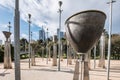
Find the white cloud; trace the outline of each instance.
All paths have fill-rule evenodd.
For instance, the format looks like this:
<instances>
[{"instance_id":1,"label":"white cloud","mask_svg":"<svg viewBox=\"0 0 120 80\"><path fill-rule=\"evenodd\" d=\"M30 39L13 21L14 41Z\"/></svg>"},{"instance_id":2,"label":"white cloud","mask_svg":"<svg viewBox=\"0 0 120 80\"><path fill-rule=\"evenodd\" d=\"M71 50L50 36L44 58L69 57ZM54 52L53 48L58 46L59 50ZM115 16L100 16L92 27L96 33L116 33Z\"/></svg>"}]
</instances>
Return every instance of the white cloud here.
<instances>
[{"instance_id":1,"label":"white cloud","mask_svg":"<svg viewBox=\"0 0 120 80\"><path fill-rule=\"evenodd\" d=\"M1 31L0 32L0 40L2 40L2 45L6 39L5 38L5 37Z\"/></svg>"},{"instance_id":2,"label":"white cloud","mask_svg":"<svg viewBox=\"0 0 120 80\"><path fill-rule=\"evenodd\" d=\"M36 37L38 40L39 36L39 32L34 32L33 30L32 35L32 40L36 40Z\"/></svg>"},{"instance_id":3,"label":"white cloud","mask_svg":"<svg viewBox=\"0 0 120 80\"><path fill-rule=\"evenodd\" d=\"M28 14L29 12L32 16L32 23L38 25L38 26L42 26L43 24L43 26L48 28L49 30L50 35L56 34L56 31L58 27L58 13L57 13L59 5L58 7L58 0L19 0L20 2L20 9L21 19L22 19L27 22L28 18ZM100 10L106 13L107 17L109 17L108 14L109 16L109 5L106 4L107 1L105 0L99 0L101 1L95 0L86 0L88 1L80 0L61 0L63 1L62 10L63 8L62 17L62 29L64 32L64 23L67 18L73 14L77 12L84 11L82 10L95 9ZM0 0L0 4L1 6L9 8L11 10L12 10L14 6L14 0ZM120 13L118 6L119 8L118 2L117 4L115 2L114 8L113 6L114 10L115 15L114 13L113 15L114 19L113 19L115 23L117 21L115 20L120 20L119 15L120 17ZM22 37L28 38L25 34L21 34ZM108 25L108 18L107 19L106 25Z\"/></svg>"},{"instance_id":4,"label":"white cloud","mask_svg":"<svg viewBox=\"0 0 120 80\"><path fill-rule=\"evenodd\" d=\"M28 35L23 33L20 35L20 38L24 38L28 40Z\"/></svg>"}]
</instances>

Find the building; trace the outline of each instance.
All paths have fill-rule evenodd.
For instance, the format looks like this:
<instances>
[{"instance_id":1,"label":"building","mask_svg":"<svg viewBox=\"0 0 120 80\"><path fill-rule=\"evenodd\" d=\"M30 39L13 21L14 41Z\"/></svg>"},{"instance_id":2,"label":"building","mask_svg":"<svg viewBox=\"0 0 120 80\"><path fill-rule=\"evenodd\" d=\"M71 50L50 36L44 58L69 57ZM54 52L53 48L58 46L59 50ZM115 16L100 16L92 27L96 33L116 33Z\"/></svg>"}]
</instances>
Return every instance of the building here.
<instances>
[{"instance_id":1,"label":"building","mask_svg":"<svg viewBox=\"0 0 120 80\"><path fill-rule=\"evenodd\" d=\"M43 40L44 42L45 38L45 33L44 29L40 29L42 30L39 30L39 40Z\"/></svg>"},{"instance_id":2,"label":"building","mask_svg":"<svg viewBox=\"0 0 120 80\"><path fill-rule=\"evenodd\" d=\"M11 42L12 46L16 45L15 44L14 41Z\"/></svg>"},{"instance_id":3,"label":"building","mask_svg":"<svg viewBox=\"0 0 120 80\"><path fill-rule=\"evenodd\" d=\"M64 38L64 32L61 31L60 34L60 38ZM59 29L57 29L57 35L59 38Z\"/></svg>"},{"instance_id":4,"label":"building","mask_svg":"<svg viewBox=\"0 0 120 80\"><path fill-rule=\"evenodd\" d=\"M0 40L0 45L2 45L2 40Z\"/></svg>"}]
</instances>

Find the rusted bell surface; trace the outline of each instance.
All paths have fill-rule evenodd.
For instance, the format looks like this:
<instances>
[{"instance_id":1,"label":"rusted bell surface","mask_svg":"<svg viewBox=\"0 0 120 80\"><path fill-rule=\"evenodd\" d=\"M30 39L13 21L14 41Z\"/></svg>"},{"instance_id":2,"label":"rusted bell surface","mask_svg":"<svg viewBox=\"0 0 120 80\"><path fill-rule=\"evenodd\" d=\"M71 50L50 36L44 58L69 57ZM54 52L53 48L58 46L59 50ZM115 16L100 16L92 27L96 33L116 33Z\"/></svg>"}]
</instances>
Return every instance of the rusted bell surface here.
<instances>
[{"instance_id":1,"label":"rusted bell surface","mask_svg":"<svg viewBox=\"0 0 120 80\"><path fill-rule=\"evenodd\" d=\"M6 40L7 42L9 37L10 37L11 33L6 31L3 31L4 36L5 34Z\"/></svg>"},{"instance_id":2,"label":"rusted bell surface","mask_svg":"<svg viewBox=\"0 0 120 80\"><path fill-rule=\"evenodd\" d=\"M73 15L67 19L65 23L66 25L66 33L67 39L75 50L78 52L83 53L85 53L93 47L94 45L99 39L101 35L104 28L104 27L106 16L103 12L95 10L89 10L81 12L80 12L76 14Z\"/></svg>"}]
</instances>

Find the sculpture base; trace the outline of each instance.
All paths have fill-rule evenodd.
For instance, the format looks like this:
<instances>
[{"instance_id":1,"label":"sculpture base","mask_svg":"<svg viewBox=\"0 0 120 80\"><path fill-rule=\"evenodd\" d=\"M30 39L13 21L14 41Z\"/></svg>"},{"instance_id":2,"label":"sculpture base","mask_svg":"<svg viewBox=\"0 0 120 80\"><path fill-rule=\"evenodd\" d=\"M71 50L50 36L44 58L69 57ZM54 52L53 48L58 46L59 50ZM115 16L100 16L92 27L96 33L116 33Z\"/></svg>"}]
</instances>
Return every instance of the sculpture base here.
<instances>
[{"instance_id":1,"label":"sculpture base","mask_svg":"<svg viewBox=\"0 0 120 80\"><path fill-rule=\"evenodd\" d=\"M81 67L80 72L80 80L89 80L89 72L88 61L85 61L85 57L84 54L81 54L81 59L80 57L81 60L78 60L76 61L75 70L73 78L73 80L79 80L79 61L80 61L81 64L80 69Z\"/></svg>"},{"instance_id":2,"label":"sculpture base","mask_svg":"<svg viewBox=\"0 0 120 80\"><path fill-rule=\"evenodd\" d=\"M31 55L31 65L34 66L35 66L35 55L34 50L30 51L32 52Z\"/></svg>"},{"instance_id":3,"label":"sculpture base","mask_svg":"<svg viewBox=\"0 0 120 80\"><path fill-rule=\"evenodd\" d=\"M54 50L53 53L53 62L52 66L57 66L57 48L56 44L54 44L53 49Z\"/></svg>"},{"instance_id":4,"label":"sculpture base","mask_svg":"<svg viewBox=\"0 0 120 80\"><path fill-rule=\"evenodd\" d=\"M12 67L11 55L11 51L10 42L6 41L5 43L4 56L4 69L11 69Z\"/></svg>"}]
</instances>

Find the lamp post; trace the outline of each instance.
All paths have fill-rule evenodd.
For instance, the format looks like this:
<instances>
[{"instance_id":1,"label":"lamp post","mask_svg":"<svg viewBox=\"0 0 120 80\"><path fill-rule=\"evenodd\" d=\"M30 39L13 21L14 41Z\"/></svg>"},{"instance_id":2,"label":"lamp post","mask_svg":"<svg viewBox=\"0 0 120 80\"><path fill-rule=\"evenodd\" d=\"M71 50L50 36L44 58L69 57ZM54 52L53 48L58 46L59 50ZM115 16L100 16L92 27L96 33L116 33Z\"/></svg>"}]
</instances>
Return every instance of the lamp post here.
<instances>
[{"instance_id":1,"label":"lamp post","mask_svg":"<svg viewBox=\"0 0 120 80\"><path fill-rule=\"evenodd\" d=\"M20 67L20 19L19 6L19 0L15 0L15 11L14 24L14 43L15 43L14 47L14 51L15 65L15 80L21 80Z\"/></svg>"},{"instance_id":2,"label":"lamp post","mask_svg":"<svg viewBox=\"0 0 120 80\"><path fill-rule=\"evenodd\" d=\"M9 31L10 33L11 23L12 22L8 22L8 25Z\"/></svg>"},{"instance_id":3,"label":"lamp post","mask_svg":"<svg viewBox=\"0 0 120 80\"><path fill-rule=\"evenodd\" d=\"M62 11L61 7L62 5L62 1L59 1L59 12L58 10L59 14L59 38L58 41L59 45L58 49L59 47L58 51L59 49L58 53L59 57L58 66L58 71L60 71L60 61L61 49L60 50L61 46L60 36L61 26L61 15Z\"/></svg>"},{"instance_id":4,"label":"lamp post","mask_svg":"<svg viewBox=\"0 0 120 80\"><path fill-rule=\"evenodd\" d=\"M107 80L109 80L110 67L110 62L111 50L111 38L112 26L112 3L116 2L117 1L109 0L111 1L106 4L110 4L110 12L109 17L110 15L109 24L109 33L108 46L108 59L107 72Z\"/></svg>"},{"instance_id":5,"label":"lamp post","mask_svg":"<svg viewBox=\"0 0 120 80\"><path fill-rule=\"evenodd\" d=\"M29 54L29 69L30 67L30 59L31 55L30 44L30 31L31 19L31 14L28 14L29 20L28 19L29 27L29 52L28 50Z\"/></svg>"},{"instance_id":6,"label":"lamp post","mask_svg":"<svg viewBox=\"0 0 120 80\"><path fill-rule=\"evenodd\" d=\"M31 42L32 40L33 33L31 31Z\"/></svg>"},{"instance_id":7,"label":"lamp post","mask_svg":"<svg viewBox=\"0 0 120 80\"><path fill-rule=\"evenodd\" d=\"M10 20L8 23L9 32L10 32L11 24ZM9 38L10 43L11 41L11 39Z\"/></svg>"}]
</instances>

